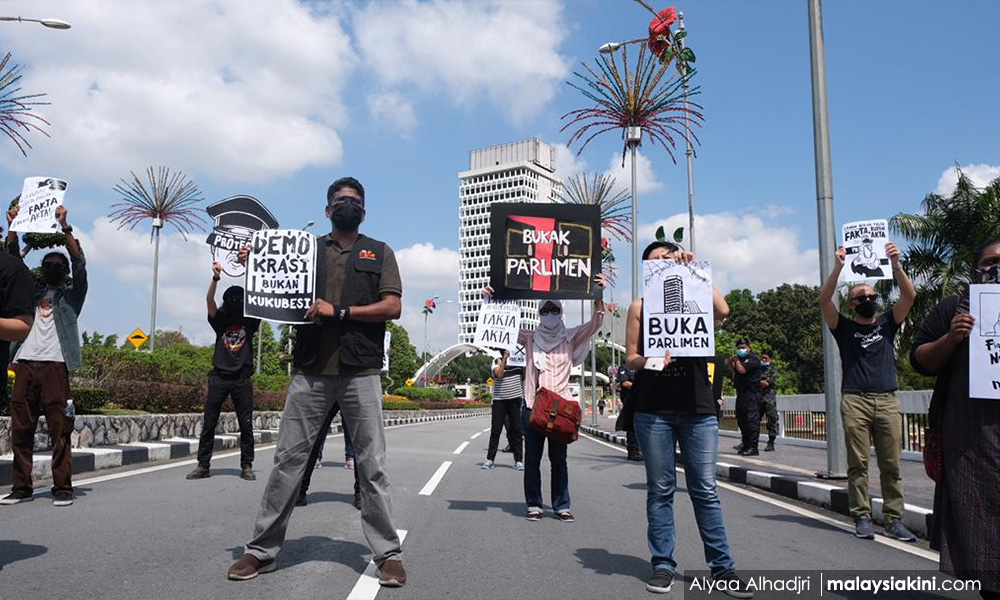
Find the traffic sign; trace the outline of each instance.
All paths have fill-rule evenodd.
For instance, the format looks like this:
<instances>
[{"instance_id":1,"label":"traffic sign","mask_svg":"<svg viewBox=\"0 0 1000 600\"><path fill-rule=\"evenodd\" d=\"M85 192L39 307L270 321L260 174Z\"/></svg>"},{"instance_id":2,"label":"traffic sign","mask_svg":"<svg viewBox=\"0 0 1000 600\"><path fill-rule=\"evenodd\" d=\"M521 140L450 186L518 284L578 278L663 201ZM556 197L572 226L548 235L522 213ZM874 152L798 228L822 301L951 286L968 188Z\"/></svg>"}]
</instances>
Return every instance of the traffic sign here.
<instances>
[{"instance_id":1,"label":"traffic sign","mask_svg":"<svg viewBox=\"0 0 1000 600\"><path fill-rule=\"evenodd\" d=\"M148 336L139 328L137 328L129 335L128 339L133 345L137 350L144 343L148 340Z\"/></svg>"},{"instance_id":2,"label":"traffic sign","mask_svg":"<svg viewBox=\"0 0 1000 600\"><path fill-rule=\"evenodd\" d=\"M486 382L487 385L490 386L494 385L494 379L492 378L488 378Z\"/></svg>"}]
</instances>

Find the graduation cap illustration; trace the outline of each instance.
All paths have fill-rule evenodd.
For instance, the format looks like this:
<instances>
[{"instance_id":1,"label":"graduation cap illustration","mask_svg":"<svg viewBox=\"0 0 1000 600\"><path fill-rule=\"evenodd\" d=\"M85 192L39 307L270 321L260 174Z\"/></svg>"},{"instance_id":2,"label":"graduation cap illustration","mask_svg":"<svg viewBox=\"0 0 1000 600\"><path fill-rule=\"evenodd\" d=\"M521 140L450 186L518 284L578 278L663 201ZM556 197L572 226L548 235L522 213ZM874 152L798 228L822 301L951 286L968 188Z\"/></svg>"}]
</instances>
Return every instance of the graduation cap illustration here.
<instances>
[{"instance_id":1,"label":"graduation cap illustration","mask_svg":"<svg viewBox=\"0 0 1000 600\"><path fill-rule=\"evenodd\" d=\"M228 246L227 242L234 239L248 241L255 231L266 229L273 229L278 227L278 221L266 207L253 197L245 195L236 195L206 207L207 214L215 221L213 231L208 237L206 241L209 245L224 247Z\"/></svg>"}]
</instances>

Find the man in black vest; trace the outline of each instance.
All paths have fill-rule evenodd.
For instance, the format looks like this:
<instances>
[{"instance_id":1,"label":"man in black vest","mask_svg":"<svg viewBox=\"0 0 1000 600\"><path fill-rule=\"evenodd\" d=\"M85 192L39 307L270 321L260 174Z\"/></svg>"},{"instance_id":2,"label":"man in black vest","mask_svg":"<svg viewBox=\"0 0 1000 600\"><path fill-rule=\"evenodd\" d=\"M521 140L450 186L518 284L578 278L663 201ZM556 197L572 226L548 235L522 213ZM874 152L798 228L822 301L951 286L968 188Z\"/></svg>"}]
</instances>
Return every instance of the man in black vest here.
<instances>
[{"instance_id":1,"label":"man in black vest","mask_svg":"<svg viewBox=\"0 0 1000 600\"><path fill-rule=\"evenodd\" d=\"M289 389L276 450L275 461L255 524L253 539L246 545L246 554L229 568L228 579L245 580L274 570L310 452L318 436L327 434L320 429L333 406L338 403L356 452L356 469L361 488L362 529L373 551L381 586L400 587L407 578L401 562L401 544L392 521L388 476L386 472L380 372L383 362L385 323L401 315L401 283L394 253L386 244L359 234L358 229L365 216L365 190L357 180L348 177L337 180L328 188L326 214L332 223L332 232L317 241L317 292L320 297L303 316L314 324L298 326L293 355L295 370ZM241 262L247 259L249 248L240 252Z\"/></svg>"}]
</instances>

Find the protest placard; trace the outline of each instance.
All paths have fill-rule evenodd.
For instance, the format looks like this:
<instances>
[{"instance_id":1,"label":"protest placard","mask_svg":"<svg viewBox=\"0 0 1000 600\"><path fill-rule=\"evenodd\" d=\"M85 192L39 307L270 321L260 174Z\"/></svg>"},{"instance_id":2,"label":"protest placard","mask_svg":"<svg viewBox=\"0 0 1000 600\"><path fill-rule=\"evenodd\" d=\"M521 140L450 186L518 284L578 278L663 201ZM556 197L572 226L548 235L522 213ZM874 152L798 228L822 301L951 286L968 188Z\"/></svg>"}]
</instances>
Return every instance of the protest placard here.
<instances>
[{"instance_id":1,"label":"protest placard","mask_svg":"<svg viewBox=\"0 0 1000 600\"><path fill-rule=\"evenodd\" d=\"M224 273L232 277L242 277L246 268L237 259L239 250L249 245L254 232L265 229L274 229L279 226L276 218L255 198L245 195L235 195L206 207L207 214L214 220L213 231L205 241L211 248L212 260L221 264Z\"/></svg>"},{"instance_id":2,"label":"protest placard","mask_svg":"<svg viewBox=\"0 0 1000 600\"><path fill-rule=\"evenodd\" d=\"M305 323L304 315L315 299L316 277L316 237L309 233L301 230L268 229L255 232L252 237L251 248L246 267L245 293L245 315L277 322L294 324Z\"/></svg>"},{"instance_id":3,"label":"protest placard","mask_svg":"<svg viewBox=\"0 0 1000 600\"><path fill-rule=\"evenodd\" d=\"M526 350L523 345L517 344L508 357L507 365L511 367L526 367Z\"/></svg>"},{"instance_id":4,"label":"protest placard","mask_svg":"<svg viewBox=\"0 0 1000 600\"><path fill-rule=\"evenodd\" d=\"M59 233L61 229L55 215L56 207L63 205L66 190L68 185L66 181L50 177L28 177L24 181L18 205L18 216L11 222L10 231L28 233Z\"/></svg>"},{"instance_id":5,"label":"protest placard","mask_svg":"<svg viewBox=\"0 0 1000 600\"><path fill-rule=\"evenodd\" d=\"M969 313L975 317L975 326L969 337L969 391L972 398L1000 400L1000 285L992 284L972 284L969 288Z\"/></svg>"},{"instance_id":6,"label":"protest placard","mask_svg":"<svg viewBox=\"0 0 1000 600\"><path fill-rule=\"evenodd\" d=\"M594 281L594 277L601 272L600 208L594 205L511 203L493 203L491 208L490 282L498 299L592 299L601 296L601 290Z\"/></svg>"},{"instance_id":7,"label":"protest placard","mask_svg":"<svg viewBox=\"0 0 1000 600\"><path fill-rule=\"evenodd\" d=\"M843 225L843 244L846 250L845 267L845 281L862 281L868 279L892 279L892 273L885 247L888 240L888 221L883 219L847 223Z\"/></svg>"},{"instance_id":8,"label":"protest placard","mask_svg":"<svg viewBox=\"0 0 1000 600\"><path fill-rule=\"evenodd\" d=\"M643 262L644 295L643 300L643 354L650 360L663 358L668 349L673 357L714 357L714 325L713 294L710 261L696 261L684 264L669 260L651 260Z\"/></svg>"},{"instance_id":9,"label":"protest placard","mask_svg":"<svg viewBox=\"0 0 1000 600\"><path fill-rule=\"evenodd\" d=\"M478 346L486 348L501 348L509 350L513 350L517 344L520 321L520 304L515 301L502 301L485 298L479 312L473 343Z\"/></svg>"}]
</instances>

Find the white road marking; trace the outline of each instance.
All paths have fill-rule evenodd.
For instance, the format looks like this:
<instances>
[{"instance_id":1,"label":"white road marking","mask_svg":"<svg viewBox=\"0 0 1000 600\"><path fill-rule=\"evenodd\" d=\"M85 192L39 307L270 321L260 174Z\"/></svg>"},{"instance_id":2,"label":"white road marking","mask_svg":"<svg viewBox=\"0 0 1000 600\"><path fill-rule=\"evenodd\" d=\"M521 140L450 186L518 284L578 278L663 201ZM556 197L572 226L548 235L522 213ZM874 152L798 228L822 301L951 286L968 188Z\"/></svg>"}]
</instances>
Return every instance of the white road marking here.
<instances>
[{"instance_id":1,"label":"white road marking","mask_svg":"<svg viewBox=\"0 0 1000 600\"><path fill-rule=\"evenodd\" d=\"M463 450L468 446L470 442L466 441L461 444L461 445L452 453L457 455L462 453Z\"/></svg>"},{"instance_id":2,"label":"white road marking","mask_svg":"<svg viewBox=\"0 0 1000 600\"><path fill-rule=\"evenodd\" d=\"M487 433L491 431L491 428L487 428L487 429L482 430L482 433Z\"/></svg>"},{"instance_id":3,"label":"white road marking","mask_svg":"<svg viewBox=\"0 0 1000 600\"><path fill-rule=\"evenodd\" d=\"M484 433L485 432L477 432L476 434L472 435L470 439L474 440Z\"/></svg>"},{"instance_id":4,"label":"white road marking","mask_svg":"<svg viewBox=\"0 0 1000 600\"><path fill-rule=\"evenodd\" d=\"M365 570L346 599L349 600L374 600L376 597L381 587L378 582L378 578L377 567L372 559L368 564ZM407 536L407 530L396 530L401 544Z\"/></svg>"},{"instance_id":5,"label":"white road marking","mask_svg":"<svg viewBox=\"0 0 1000 600\"><path fill-rule=\"evenodd\" d=\"M427 483L420 491L418 495L428 496L432 494L443 478L445 474L452 464L452 461L444 461Z\"/></svg>"},{"instance_id":6,"label":"white road marking","mask_svg":"<svg viewBox=\"0 0 1000 600\"><path fill-rule=\"evenodd\" d=\"M718 486L738 494L775 506L853 534L854 529L852 525L848 524L813 511L762 495L735 485L719 481ZM934 562L939 562L939 553L925 550L918 547L882 536L876 536L874 542L888 546ZM588 434L582 434L580 437L627 454L627 450L619 446L610 444L602 440L592 437ZM683 472L683 468L678 467L678 471Z\"/></svg>"}]
</instances>

